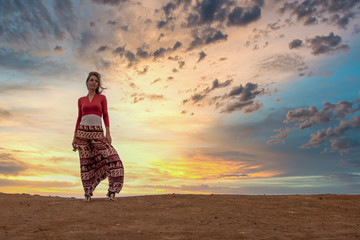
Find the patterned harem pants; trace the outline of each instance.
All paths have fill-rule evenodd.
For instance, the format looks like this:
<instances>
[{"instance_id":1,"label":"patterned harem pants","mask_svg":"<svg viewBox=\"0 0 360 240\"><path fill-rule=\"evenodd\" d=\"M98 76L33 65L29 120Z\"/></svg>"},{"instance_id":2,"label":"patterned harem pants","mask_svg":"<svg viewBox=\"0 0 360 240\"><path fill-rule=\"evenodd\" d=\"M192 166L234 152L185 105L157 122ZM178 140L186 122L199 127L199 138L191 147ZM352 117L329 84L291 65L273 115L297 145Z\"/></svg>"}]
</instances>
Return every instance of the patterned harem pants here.
<instances>
[{"instance_id":1,"label":"patterned harem pants","mask_svg":"<svg viewBox=\"0 0 360 240\"><path fill-rule=\"evenodd\" d=\"M119 193L123 187L124 179L124 170L122 162L117 152L113 146L109 144L103 132L103 128L100 126L91 126L79 125L75 135L74 149L79 151L81 175L82 184L86 195L92 196L95 189L100 182L108 177L109 183L108 191Z\"/></svg>"}]
</instances>

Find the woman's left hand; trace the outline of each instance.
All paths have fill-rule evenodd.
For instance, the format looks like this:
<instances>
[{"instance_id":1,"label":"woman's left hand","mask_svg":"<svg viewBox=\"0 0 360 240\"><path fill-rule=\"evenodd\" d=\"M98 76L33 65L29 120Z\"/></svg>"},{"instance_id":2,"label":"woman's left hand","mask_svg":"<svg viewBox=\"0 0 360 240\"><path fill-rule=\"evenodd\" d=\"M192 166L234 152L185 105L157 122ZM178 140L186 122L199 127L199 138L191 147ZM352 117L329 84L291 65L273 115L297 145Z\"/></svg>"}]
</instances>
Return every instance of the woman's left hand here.
<instances>
[{"instance_id":1,"label":"woman's left hand","mask_svg":"<svg viewBox=\"0 0 360 240\"><path fill-rule=\"evenodd\" d=\"M106 135L106 138L109 144L111 145L112 140L110 135L108 135L110 134Z\"/></svg>"}]
</instances>

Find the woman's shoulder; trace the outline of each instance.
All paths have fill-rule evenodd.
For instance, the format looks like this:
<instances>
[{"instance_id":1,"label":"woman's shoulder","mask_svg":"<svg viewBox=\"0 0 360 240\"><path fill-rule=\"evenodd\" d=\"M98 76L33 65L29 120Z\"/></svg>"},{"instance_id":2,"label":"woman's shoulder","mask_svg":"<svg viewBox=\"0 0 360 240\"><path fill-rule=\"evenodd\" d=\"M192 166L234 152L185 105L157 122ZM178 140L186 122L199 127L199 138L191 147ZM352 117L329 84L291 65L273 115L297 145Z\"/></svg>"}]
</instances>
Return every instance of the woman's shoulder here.
<instances>
[{"instance_id":1,"label":"woman's shoulder","mask_svg":"<svg viewBox=\"0 0 360 240\"><path fill-rule=\"evenodd\" d=\"M98 94L96 95L99 95L102 99L106 99L106 96L100 93Z\"/></svg>"}]
</instances>

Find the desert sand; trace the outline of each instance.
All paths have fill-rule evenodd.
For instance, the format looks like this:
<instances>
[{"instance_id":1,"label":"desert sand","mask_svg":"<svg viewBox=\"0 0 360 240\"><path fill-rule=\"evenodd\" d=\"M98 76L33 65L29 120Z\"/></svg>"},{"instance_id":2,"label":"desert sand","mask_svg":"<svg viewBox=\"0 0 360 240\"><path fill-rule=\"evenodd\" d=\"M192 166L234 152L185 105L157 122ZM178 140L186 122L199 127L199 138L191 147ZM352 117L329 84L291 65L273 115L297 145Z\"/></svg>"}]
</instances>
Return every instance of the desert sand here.
<instances>
[{"instance_id":1,"label":"desert sand","mask_svg":"<svg viewBox=\"0 0 360 240\"><path fill-rule=\"evenodd\" d=\"M8 194L0 193L1 216L0 221L0 239L82 239L86 240L95 239L195 239L222 239L226 240L235 239L360 239L360 195L216 195L172 194L129 197L118 197L118 202L111 202L104 198L94 198L91 203L84 202L80 199L22 194Z\"/></svg>"}]
</instances>

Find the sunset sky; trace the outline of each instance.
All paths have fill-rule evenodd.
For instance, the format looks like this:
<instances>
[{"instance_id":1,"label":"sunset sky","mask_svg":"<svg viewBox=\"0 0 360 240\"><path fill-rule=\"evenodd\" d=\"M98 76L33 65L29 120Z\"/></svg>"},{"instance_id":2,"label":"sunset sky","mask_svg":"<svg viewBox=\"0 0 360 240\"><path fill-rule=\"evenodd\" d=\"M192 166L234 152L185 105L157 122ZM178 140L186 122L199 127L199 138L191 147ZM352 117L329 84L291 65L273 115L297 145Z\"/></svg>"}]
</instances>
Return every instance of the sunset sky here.
<instances>
[{"instance_id":1,"label":"sunset sky","mask_svg":"<svg viewBox=\"0 0 360 240\"><path fill-rule=\"evenodd\" d=\"M360 0L308 0L304 1L268 0L151 0L144 1L120 0L38 0L22 1L0 0L0 192L68 196L83 196L78 152L73 152L71 147L78 111L77 98L87 95L86 78L90 71L97 71L101 73L108 103L112 143L123 162L125 170L125 183L120 195L133 195L179 193L265 194L360 193ZM103 180L93 194L104 198L107 188L107 180Z\"/></svg>"}]
</instances>

